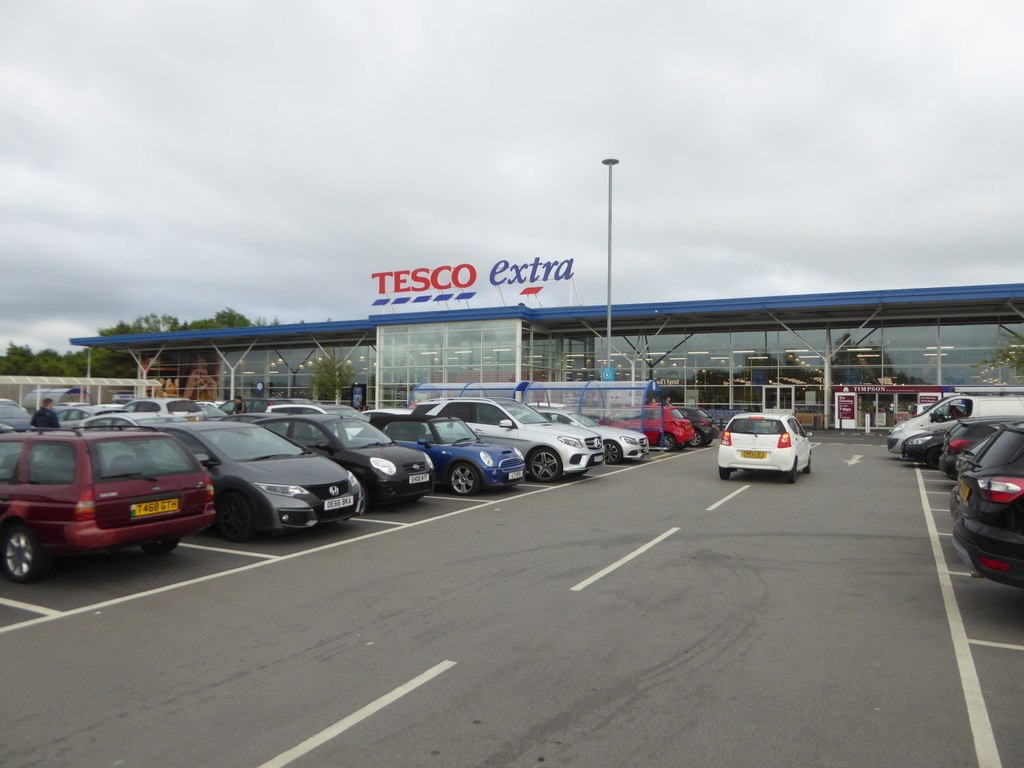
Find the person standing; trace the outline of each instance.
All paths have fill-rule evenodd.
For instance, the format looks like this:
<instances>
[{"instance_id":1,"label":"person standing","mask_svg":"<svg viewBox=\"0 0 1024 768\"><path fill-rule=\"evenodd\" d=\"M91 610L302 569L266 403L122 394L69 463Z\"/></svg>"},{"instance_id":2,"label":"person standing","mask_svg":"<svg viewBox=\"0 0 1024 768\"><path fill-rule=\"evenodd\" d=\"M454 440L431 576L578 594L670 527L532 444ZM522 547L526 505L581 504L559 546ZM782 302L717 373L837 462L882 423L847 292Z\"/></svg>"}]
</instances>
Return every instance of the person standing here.
<instances>
[{"instance_id":1,"label":"person standing","mask_svg":"<svg viewBox=\"0 0 1024 768\"><path fill-rule=\"evenodd\" d=\"M35 428L60 428L59 418L53 408L53 402L52 398L44 398L42 402L42 406L36 411L31 420L31 426Z\"/></svg>"},{"instance_id":2,"label":"person standing","mask_svg":"<svg viewBox=\"0 0 1024 768\"><path fill-rule=\"evenodd\" d=\"M239 395L234 396L234 407L233 414L236 415L242 414L246 412L245 404L243 398Z\"/></svg>"}]
</instances>

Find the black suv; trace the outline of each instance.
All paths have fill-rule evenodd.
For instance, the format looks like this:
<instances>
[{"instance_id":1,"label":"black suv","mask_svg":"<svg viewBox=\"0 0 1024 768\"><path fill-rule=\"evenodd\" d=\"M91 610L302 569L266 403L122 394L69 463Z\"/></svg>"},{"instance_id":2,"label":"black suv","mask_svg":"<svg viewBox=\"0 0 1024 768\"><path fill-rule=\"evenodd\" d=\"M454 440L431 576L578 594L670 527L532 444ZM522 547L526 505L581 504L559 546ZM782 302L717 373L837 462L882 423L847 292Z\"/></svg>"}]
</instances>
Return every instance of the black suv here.
<instances>
[{"instance_id":1,"label":"black suv","mask_svg":"<svg viewBox=\"0 0 1024 768\"><path fill-rule=\"evenodd\" d=\"M1001 424L1020 419L1010 419L1004 416L997 417L975 417L960 419L944 433L944 441L938 467L948 477L953 480L957 480L957 471L956 466L958 456L997 430Z\"/></svg>"},{"instance_id":2,"label":"black suv","mask_svg":"<svg viewBox=\"0 0 1024 768\"><path fill-rule=\"evenodd\" d=\"M697 447L709 445L719 435L719 429L710 414L700 408L673 404L671 406L693 425L695 436L690 442L690 447Z\"/></svg>"},{"instance_id":3,"label":"black suv","mask_svg":"<svg viewBox=\"0 0 1024 768\"><path fill-rule=\"evenodd\" d=\"M1024 424L1006 424L994 434L982 451L971 459L961 472L959 482L950 493L950 509L954 521L953 542L958 553L972 571L983 577L1012 586L1024 587Z\"/></svg>"}]
</instances>

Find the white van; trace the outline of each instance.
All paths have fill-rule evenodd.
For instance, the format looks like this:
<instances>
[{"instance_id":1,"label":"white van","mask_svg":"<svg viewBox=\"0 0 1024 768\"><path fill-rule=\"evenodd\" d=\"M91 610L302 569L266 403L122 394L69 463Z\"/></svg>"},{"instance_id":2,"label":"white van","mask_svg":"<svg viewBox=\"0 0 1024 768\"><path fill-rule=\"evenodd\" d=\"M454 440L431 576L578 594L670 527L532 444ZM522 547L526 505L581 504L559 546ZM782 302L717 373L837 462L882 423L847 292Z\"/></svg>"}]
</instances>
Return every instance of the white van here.
<instances>
[{"instance_id":1,"label":"white van","mask_svg":"<svg viewBox=\"0 0 1024 768\"><path fill-rule=\"evenodd\" d=\"M887 444L889 452L901 455L903 440L912 435L941 428L944 423L967 417L982 417L997 416L1020 417L1024 421L1024 394L988 395L964 394L952 394L938 401L924 412L899 423L888 433Z\"/></svg>"}]
</instances>

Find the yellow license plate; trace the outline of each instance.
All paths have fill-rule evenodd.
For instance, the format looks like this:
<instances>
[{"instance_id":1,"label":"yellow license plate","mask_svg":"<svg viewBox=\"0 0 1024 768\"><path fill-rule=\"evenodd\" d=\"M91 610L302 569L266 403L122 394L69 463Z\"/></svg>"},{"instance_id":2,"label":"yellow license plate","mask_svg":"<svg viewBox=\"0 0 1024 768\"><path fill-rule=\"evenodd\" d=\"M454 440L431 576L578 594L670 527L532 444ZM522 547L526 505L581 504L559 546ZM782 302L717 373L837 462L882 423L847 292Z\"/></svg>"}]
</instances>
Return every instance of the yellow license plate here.
<instances>
[{"instance_id":1,"label":"yellow license plate","mask_svg":"<svg viewBox=\"0 0 1024 768\"><path fill-rule=\"evenodd\" d=\"M960 482L959 493L960 497L964 502L968 501L971 493L971 489L967 484L962 481Z\"/></svg>"},{"instance_id":2,"label":"yellow license plate","mask_svg":"<svg viewBox=\"0 0 1024 768\"><path fill-rule=\"evenodd\" d=\"M743 458L754 459L764 459L767 457L767 453L762 451L741 451L741 455Z\"/></svg>"},{"instance_id":3,"label":"yellow license plate","mask_svg":"<svg viewBox=\"0 0 1024 768\"><path fill-rule=\"evenodd\" d=\"M131 507L131 517L137 517L179 511L179 500L176 498L169 498L156 501L134 504Z\"/></svg>"}]
</instances>

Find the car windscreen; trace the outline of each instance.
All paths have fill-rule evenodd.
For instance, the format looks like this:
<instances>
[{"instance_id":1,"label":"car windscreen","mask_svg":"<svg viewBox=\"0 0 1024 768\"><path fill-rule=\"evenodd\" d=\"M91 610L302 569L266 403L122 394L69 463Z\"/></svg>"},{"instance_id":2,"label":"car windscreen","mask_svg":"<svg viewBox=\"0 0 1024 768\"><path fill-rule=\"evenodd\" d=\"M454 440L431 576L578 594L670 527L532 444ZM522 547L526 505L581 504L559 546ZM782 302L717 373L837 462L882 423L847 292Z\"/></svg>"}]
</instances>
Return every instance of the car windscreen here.
<instances>
[{"instance_id":1,"label":"car windscreen","mask_svg":"<svg viewBox=\"0 0 1024 768\"><path fill-rule=\"evenodd\" d=\"M785 424L782 421L774 419L763 419L744 417L734 419L729 425L728 430L733 433L746 434L782 434L786 432Z\"/></svg>"},{"instance_id":2,"label":"car windscreen","mask_svg":"<svg viewBox=\"0 0 1024 768\"><path fill-rule=\"evenodd\" d=\"M380 430L368 423L357 419L339 419L325 425L335 436L343 447L355 449L383 445L393 445L393 440Z\"/></svg>"},{"instance_id":3,"label":"car windscreen","mask_svg":"<svg viewBox=\"0 0 1024 768\"><path fill-rule=\"evenodd\" d=\"M97 440L91 447L91 453L96 459L93 465L94 476L97 481L136 476L156 476L194 472L198 471L193 460L182 445L175 440L161 436L151 438Z\"/></svg>"},{"instance_id":4,"label":"car windscreen","mask_svg":"<svg viewBox=\"0 0 1024 768\"><path fill-rule=\"evenodd\" d=\"M474 442L479 439L475 432L464 422L458 419L444 419L431 422L435 432L440 442L444 444L453 444L459 442Z\"/></svg>"},{"instance_id":5,"label":"car windscreen","mask_svg":"<svg viewBox=\"0 0 1024 768\"><path fill-rule=\"evenodd\" d=\"M592 417L585 414L574 413L573 415L580 424L586 427L600 427L601 425Z\"/></svg>"},{"instance_id":6,"label":"car windscreen","mask_svg":"<svg viewBox=\"0 0 1024 768\"><path fill-rule=\"evenodd\" d=\"M28 416L28 412L19 406L13 405L0 404L0 418L24 418Z\"/></svg>"},{"instance_id":7,"label":"car windscreen","mask_svg":"<svg viewBox=\"0 0 1024 768\"><path fill-rule=\"evenodd\" d=\"M169 402L167 405L168 412L173 413L199 412L203 411L198 404L190 400L179 400Z\"/></svg>"},{"instance_id":8,"label":"car windscreen","mask_svg":"<svg viewBox=\"0 0 1024 768\"><path fill-rule=\"evenodd\" d=\"M505 409L516 419L523 424L545 424L550 422L540 413L529 407L517 402L501 403Z\"/></svg>"},{"instance_id":9,"label":"car windscreen","mask_svg":"<svg viewBox=\"0 0 1024 768\"><path fill-rule=\"evenodd\" d=\"M1013 430L1001 430L995 433L987 448L979 459L979 466L985 469L1002 467L1012 463L1019 462L1024 454L1024 434Z\"/></svg>"},{"instance_id":10,"label":"car windscreen","mask_svg":"<svg viewBox=\"0 0 1024 768\"><path fill-rule=\"evenodd\" d=\"M225 456L235 461L250 461L270 458L299 456L306 452L305 449L278 435L260 426L246 426L241 428L210 430L203 432L203 437Z\"/></svg>"}]
</instances>

